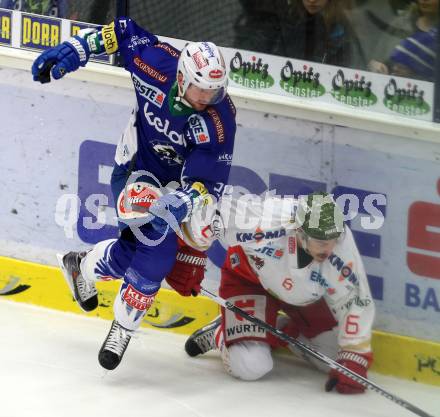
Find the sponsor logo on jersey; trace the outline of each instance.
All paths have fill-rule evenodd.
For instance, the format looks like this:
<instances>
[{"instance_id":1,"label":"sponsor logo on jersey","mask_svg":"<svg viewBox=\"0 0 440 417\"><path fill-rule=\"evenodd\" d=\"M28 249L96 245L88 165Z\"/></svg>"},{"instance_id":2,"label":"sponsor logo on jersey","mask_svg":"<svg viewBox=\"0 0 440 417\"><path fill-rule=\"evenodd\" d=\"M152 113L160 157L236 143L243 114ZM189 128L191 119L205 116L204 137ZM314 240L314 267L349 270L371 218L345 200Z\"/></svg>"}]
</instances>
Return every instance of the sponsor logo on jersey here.
<instances>
[{"instance_id":1,"label":"sponsor logo on jersey","mask_svg":"<svg viewBox=\"0 0 440 417\"><path fill-rule=\"evenodd\" d=\"M205 121L202 116L197 114L193 114L188 118L190 132L191 132L196 144L210 143L210 136L209 138L208 128Z\"/></svg>"},{"instance_id":2,"label":"sponsor logo on jersey","mask_svg":"<svg viewBox=\"0 0 440 417\"><path fill-rule=\"evenodd\" d=\"M278 248L271 246L264 246L264 247L256 249L255 250L255 251L275 259L281 259L284 254L284 250L280 248Z\"/></svg>"},{"instance_id":3,"label":"sponsor logo on jersey","mask_svg":"<svg viewBox=\"0 0 440 417\"><path fill-rule=\"evenodd\" d=\"M107 53L110 54L115 53L118 49L118 44L116 34L114 30L114 22L113 22L109 25L107 25L102 28L102 37L104 42L104 46Z\"/></svg>"},{"instance_id":4,"label":"sponsor logo on jersey","mask_svg":"<svg viewBox=\"0 0 440 417\"><path fill-rule=\"evenodd\" d=\"M129 284L126 289L123 296L123 300L130 306L138 310L147 310L152 304L154 300L156 294L147 295L142 293L138 291L130 284Z\"/></svg>"},{"instance_id":5,"label":"sponsor logo on jersey","mask_svg":"<svg viewBox=\"0 0 440 417\"><path fill-rule=\"evenodd\" d=\"M159 48L160 48L164 50L170 55L175 58L177 58L181 55L180 54L176 49L165 43L162 43L160 42L153 46Z\"/></svg>"},{"instance_id":6,"label":"sponsor logo on jersey","mask_svg":"<svg viewBox=\"0 0 440 417\"><path fill-rule=\"evenodd\" d=\"M251 337L264 338L266 334L265 329L255 324L249 322L238 314L227 311L225 318L225 340L228 341ZM263 295L241 295L239 296L234 296L229 298L229 301L239 308L244 310L247 313L260 319L260 320L267 321L267 297Z\"/></svg>"},{"instance_id":7,"label":"sponsor logo on jersey","mask_svg":"<svg viewBox=\"0 0 440 417\"><path fill-rule=\"evenodd\" d=\"M362 307L366 307L368 306L372 303L372 299L368 297L364 298L360 298L357 294L356 296L352 298L346 303L344 305L347 310L350 309L351 305L354 304L357 306Z\"/></svg>"},{"instance_id":8,"label":"sponsor logo on jersey","mask_svg":"<svg viewBox=\"0 0 440 417\"><path fill-rule=\"evenodd\" d=\"M232 161L233 155L228 153L224 153L220 155L219 154L217 161L217 162L224 163L227 165L231 165L232 163Z\"/></svg>"},{"instance_id":9,"label":"sponsor logo on jersey","mask_svg":"<svg viewBox=\"0 0 440 417\"><path fill-rule=\"evenodd\" d=\"M208 107L207 112L212 119L213 120L217 135L217 139L218 143L223 143L225 138L223 124L218 113L214 108L210 107Z\"/></svg>"},{"instance_id":10,"label":"sponsor logo on jersey","mask_svg":"<svg viewBox=\"0 0 440 417\"><path fill-rule=\"evenodd\" d=\"M179 145L185 146L183 135L176 132L170 129L170 123L168 119L163 120L159 117L154 115L153 111L148 111L149 107L149 102L146 102L144 108L144 115L148 124L153 127L157 132L162 133L172 142Z\"/></svg>"},{"instance_id":11,"label":"sponsor logo on jersey","mask_svg":"<svg viewBox=\"0 0 440 417\"><path fill-rule=\"evenodd\" d=\"M168 79L168 77L157 70L148 64L143 61L140 57L136 56L133 61L136 66L142 71L151 77L163 83L165 83Z\"/></svg>"},{"instance_id":12,"label":"sponsor logo on jersey","mask_svg":"<svg viewBox=\"0 0 440 417\"><path fill-rule=\"evenodd\" d=\"M151 42L149 38L147 37L141 37L141 38L137 35L133 35L130 40L128 47L129 48L133 50L138 46L140 45L144 45L147 46L151 44Z\"/></svg>"},{"instance_id":13,"label":"sponsor logo on jersey","mask_svg":"<svg viewBox=\"0 0 440 417\"><path fill-rule=\"evenodd\" d=\"M288 240L288 246L289 254L295 254L296 252L296 241L295 237L291 236Z\"/></svg>"},{"instance_id":14,"label":"sponsor logo on jersey","mask_svg":"<svg viewBox=\"0 0 440 417\"><path fill-rule=\"evenodd\" d=\"M256 337L260 336L264 337L266 333L265 334L265 329L256 324L251 323L249 324L237 324L233 326L226 329L226 333L228 340L233 339L249 337Z\"/></svg>"},{"instance_id":15,"label":"sponsor logo on jersey","mask_svg":"<svg viewBox=\"0 0 440 417\"><path fill-rule=\"evenodd\" d=\"M257 242L257 243L265 239L276 239L282 237L286 235L286 231L282 227L282 229L263 232L259 227L254 233L245 233L241 232L236 234L236 240L239 242L248 242L253 240Z\"/></svg>"},{"instance_id":16,"label":"sponsor logo on jersey","mask_svg":"<svg viewBox=\"0 0 440 417\"><path fill-rule=\"evenodd\" d=\"M161 108L163 104L164 100L166 96L164 92L158 88L154 86L147 83L137 76L136 74L132 73L132 80L135 88L141 96L147 100L155 105L156 107Z\"/></svg>"},{"instance_id":17,"label":"sponsor logo on jersey","mask_svg":"<svg viewBox=\"0 0 440 417\"><path fill-rule=\"evenodd\" d=\"M312 271L310 276L310 280L317 283L321 286L326 289L327 293L330 295L334 294L337 291L332 287L331 287L327 281L320 273L316 271Z\"/></svg>"},{"instance_id":18,"label":"sponsor logo on jersey","mask_svg":"<svg viewBox=\"0 0 440 417\"><path fill-rule=\"evenodd\" d=\"M353 263L349 261L346 265L343 260L336 255L335 254L331 254L328 259L331 265L341 272L339 277L337 281L341 282L345 280L355 285L359 285L359 281L356 275L353 271Z\"/></svg>"},{"instance_id":19,"label":"sponsor logo on jersey","mask_svg":"<svg viewBox=\"0 0 440 417\"><path fill-rule=\"evenodd\" d=\"M220 79L223 75L223 71L218 69L214 69L216 70L211 70L209 73L209 77L213 79Z\"/></svg>"},{"instance_id":20,"label":"sponsor logo on jersey","mask_svg":"<svg viewBox=\"0 0 440 417\"><path fill-rule=\"evenodd\" d=\"M198 69L201 69L207 66L208 64L206 60L203 56L202 52L198 51L192 55L192 58Z\"/></svg>"},{"instance_id":21,"label":"sponsor logo on jersey","mask_svg":"<svg viewBox=\"0 0 440 417\"><path fill-rule=\"evenodd\" d=\"M56 46L60 43L61 37L61 19L57 19L22 13L21 16L22 21L21 32L21 47L41 50Z\"/></svg>"}]
</instances>

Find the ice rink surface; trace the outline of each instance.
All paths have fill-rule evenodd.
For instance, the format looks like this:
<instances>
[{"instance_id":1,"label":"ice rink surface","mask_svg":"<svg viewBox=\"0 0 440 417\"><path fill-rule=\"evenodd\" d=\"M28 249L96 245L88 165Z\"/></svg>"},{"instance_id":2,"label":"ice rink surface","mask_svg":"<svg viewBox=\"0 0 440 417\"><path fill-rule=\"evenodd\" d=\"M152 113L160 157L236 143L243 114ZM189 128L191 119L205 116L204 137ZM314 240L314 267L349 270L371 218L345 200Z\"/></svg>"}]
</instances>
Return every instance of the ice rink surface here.
<instances>
[{"instance_id":1,"label":"ice rink surface","mask_svg":"<svg viewBox=\"0 0 440 417\"><path fill-rule=\"evenodd\" d=\"M2 335L0 342L1 371L0 402L0 417L128 417L132 416L177 417L282 417L287 416L310 417L341 417L345 416L368 417L410 416L415 415L373 392L358 396L343 396L322 391L326 376L289 356L276 355L274 372L257 382L244 382L235 380L224 372L217 352L211 352L199 358L188 358L183 349L186 336L151 330L142 330L137 338L131 341L122 363L116 370L105 373L98 363L97 355L111 322L58 312L2 300L0 304L0 319ZM370 373L371 379L389 391L418 406L436 417L440 417L440 388L382 376Z\"/></svg>"}]
</instances>

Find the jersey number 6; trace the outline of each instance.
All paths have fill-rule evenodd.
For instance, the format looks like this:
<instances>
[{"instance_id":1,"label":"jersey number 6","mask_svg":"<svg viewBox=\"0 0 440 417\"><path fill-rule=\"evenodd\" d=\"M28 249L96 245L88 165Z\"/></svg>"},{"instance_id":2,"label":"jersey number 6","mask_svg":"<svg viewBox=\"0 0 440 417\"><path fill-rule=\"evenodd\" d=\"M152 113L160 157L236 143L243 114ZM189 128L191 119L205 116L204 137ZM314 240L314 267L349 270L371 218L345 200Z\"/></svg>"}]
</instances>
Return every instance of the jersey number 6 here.
<instances>
[{"instance_id":1,"label":"jersey number 6","mask_svg":"<svg viewBox=\"0 0 440 417\"><path fill-rule=\"evenodd\" d=\"M346 319L345 332L350 335L354 335L358 333L359 329L359 325L357 322L360 316L356 315L348 315Z\"/></svg>"}]
</instances>

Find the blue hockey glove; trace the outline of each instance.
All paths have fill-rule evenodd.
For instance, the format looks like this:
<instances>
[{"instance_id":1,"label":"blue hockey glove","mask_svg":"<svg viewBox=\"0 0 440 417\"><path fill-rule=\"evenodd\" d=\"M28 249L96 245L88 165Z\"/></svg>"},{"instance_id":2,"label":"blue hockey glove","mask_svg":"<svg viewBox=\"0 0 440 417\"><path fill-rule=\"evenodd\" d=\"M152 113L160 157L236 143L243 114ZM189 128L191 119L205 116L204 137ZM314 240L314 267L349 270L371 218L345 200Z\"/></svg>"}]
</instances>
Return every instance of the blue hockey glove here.
<instances>
[{"instance_id":1,"label":"blue hockey glove","mask_svg":"<svg viewBox=\"0 0 440 417\"><path fill-rule=\"evenodd\" d=\"M169 232L173 230L176 231L181 223L188 217L192 210L192 205L191 196L187 193L183 191L177 191L165 195L160 198L150 207L149 212L155 216L151 221L153 228L158 232L162 234Z\"/></svg>"},{"instance_id":2,"label":"blue hockey glove","mask_svg":"<svg viewBox=\"0 0 440 417\"><path fill-rule=\"evenodd\" d=\"M165 195L160 198L149 208L149 212L155 216L151 221L153 228L160 233L164 234L173 230L177 232L180 224L189 218L194 207L208 204L212 201L208 191L201 182L196 182L182 189Z\"/></svg>"},{"instance_id":3,"label":"blue hockey glove","mask_svg":"<svg viewBox=\"0 0 440 417\"><path fill-rule=\"evenodd\" d=\"M47 83L51 81L50 76L51 72L54 79L59 79L69 72L75 71L81 66L85 66L90 56L90 51L86 40L78 36L75 36L57 46L44 51L33 63L32 68L33 80L43 83Z\"/></svg>"}]
</instances>

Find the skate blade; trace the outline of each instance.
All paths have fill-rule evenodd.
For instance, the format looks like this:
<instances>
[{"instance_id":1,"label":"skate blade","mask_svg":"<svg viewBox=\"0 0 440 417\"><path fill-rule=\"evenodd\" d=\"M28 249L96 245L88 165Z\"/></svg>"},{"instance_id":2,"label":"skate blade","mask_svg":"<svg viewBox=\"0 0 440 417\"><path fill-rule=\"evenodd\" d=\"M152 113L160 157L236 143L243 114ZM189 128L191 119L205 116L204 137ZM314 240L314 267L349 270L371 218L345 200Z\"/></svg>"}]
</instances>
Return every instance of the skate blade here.
<instances>
[{"instance_id":1,"label":"skate blade","mask_svg":"<svg viewBox=\"0 0 440 417\"><path fill-rule=\"evenodd\" d=\"M73 283L69 275L67 270L65 268L63 262L63 255L58 253L57 252L56 256L61 270L63 274L63 276L65 280L68 285L73 297L74 297L75 300L75 291L74 293Z\"/></svg>"}]
</instances>

